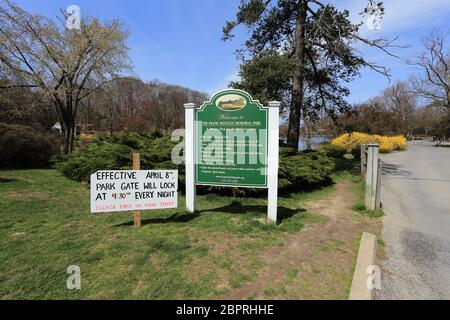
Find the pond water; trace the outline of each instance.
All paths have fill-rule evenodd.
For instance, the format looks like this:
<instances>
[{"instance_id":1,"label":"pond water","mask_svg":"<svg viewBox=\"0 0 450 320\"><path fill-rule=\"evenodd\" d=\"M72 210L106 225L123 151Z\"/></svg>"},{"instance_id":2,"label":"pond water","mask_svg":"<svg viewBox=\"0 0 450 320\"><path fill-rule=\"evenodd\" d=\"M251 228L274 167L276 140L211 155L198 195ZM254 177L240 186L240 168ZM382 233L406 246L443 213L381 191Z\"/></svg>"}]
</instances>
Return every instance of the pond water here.
<instances>
[{"instance_id":1,"label":"pond water","mask_svg":"<svg viewBox=\"0 0 450 320\"><path fill-rule=\"evenodd\" d=\"M331 140L331 137L329 136L312 136L311 141L311 146L313 150L317 150L320 145L327 143ZM299 143L299 149L300 151L304 151L306 148L306 143L304 138L302 137L301 136Z\"/></svg>"}]
</instances>

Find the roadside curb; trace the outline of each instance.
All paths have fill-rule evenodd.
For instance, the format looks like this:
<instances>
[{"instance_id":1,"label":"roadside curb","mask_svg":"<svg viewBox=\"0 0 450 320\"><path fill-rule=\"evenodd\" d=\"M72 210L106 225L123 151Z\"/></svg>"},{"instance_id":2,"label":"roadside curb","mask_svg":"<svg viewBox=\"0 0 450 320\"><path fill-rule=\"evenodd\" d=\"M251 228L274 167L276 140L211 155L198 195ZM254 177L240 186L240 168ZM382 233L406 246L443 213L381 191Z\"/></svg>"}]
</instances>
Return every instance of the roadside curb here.
<instances>
[{"instance_id":1,"label":"roadside curb","mask_svg":"<svg viewBox=\"0 0 450 320\"><path fill-rule=\"evenodd\" d=\"M368 287L367 283L369 278L369 274L367 273L369 266L375 265L376 252L377 244L377 239L375 235L364 232L362 235L359 250L356 264L349 297L349 300L373 300L373 290Z\"/></svg>"}]
</instances>

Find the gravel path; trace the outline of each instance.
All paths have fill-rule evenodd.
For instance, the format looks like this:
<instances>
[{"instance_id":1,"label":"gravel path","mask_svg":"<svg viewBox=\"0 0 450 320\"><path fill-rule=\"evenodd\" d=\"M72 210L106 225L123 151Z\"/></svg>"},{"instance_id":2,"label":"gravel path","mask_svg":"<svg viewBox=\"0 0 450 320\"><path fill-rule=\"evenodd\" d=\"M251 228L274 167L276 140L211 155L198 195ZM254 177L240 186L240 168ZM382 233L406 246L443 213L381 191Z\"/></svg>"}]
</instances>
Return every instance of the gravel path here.
<instances>
[{"instance_id":1,"label":"gravel path","mask_svg":"<svg viewBox=\"0 0 450 320\"><path fill-rule=\"evenodd\" d=\"M383 219L383 237L385 242L387 259L381 263L382 273L382 288L376 292L375 299L450 299L450 148L436 148L431 141L417 141L410 143L408 151L395 153L381 156L384 163L382 183L382 204L386 215Z\"/></svg>"}]
</instances>

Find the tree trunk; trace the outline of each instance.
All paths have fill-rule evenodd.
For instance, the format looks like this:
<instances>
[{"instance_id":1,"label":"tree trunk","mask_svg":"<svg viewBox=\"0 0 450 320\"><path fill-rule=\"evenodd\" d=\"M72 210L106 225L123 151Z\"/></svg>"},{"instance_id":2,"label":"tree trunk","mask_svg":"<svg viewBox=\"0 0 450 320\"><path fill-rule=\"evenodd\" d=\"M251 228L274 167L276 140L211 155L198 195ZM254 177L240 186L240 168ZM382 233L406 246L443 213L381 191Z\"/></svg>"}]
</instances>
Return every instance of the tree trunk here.
<instances>
[{"instance_id":1,"label":"tree trunk","mask_svg":"<svg viewBox=\"0 0 450 320\"><path fill-rule=\"evenodd\" d=\"M64 155L68 155L69 154L73 151L75 138L75 118L71 116L67 116L63 118L64 124L64 129L65 127L64 134L65 135L63 151Z\"/></svg>"},{"instance_id":2,"label":"tree trunk","mask_svg":"<svg viewBox=\"0 0 450 320\"><path fill-rule=\"evenodd\" d=\"M308 117L303 116L304 128L305 128L304 132L305 136L305 140L306 150L312 150L312 143L311 145L312 134L311 130L310 121Z\"/></svg>"},{"instance_id":3,"label":"tree trunk","mask_svg":"<svg viewBox=\"0 0 450 320\"><path fill-rule=\"evenodd\" d=\"M64 152L64 155L66 155L70 154L73 150L75 134L75 129L74 129L71 124L69 128L67 125L66 123L66 125L65 136L63 152Z\"/></svg>"},{"instance_id":4,"label":"tree trunk","mask_svg":"<svg viewBox=\"0 0 450 320\"><path fill-rule=\"evenodd\" d=\"M303 104L304 86L304 76L305 54L305 25L307 13L307 4L305 0L299 0L298 2L295 37L295 50L294 54L295 64L295 68L293 80L292 96L289 117L289 123L287 137L287 144L298 149L299 141L300 129L301 109Z\"/></svg>"},{"instance_id":5,"label":"tree trunk","mask_svg":"<svg viewBox=\"0 0 450 320\"><path fill-rule=\"evenodd\" d=\"M69 153L70 141L70 135L71 129L66 127L64 131L65 138L64 139L63 153L64 155L68 155L70 152Z\"/></svg>"}]
</instances>

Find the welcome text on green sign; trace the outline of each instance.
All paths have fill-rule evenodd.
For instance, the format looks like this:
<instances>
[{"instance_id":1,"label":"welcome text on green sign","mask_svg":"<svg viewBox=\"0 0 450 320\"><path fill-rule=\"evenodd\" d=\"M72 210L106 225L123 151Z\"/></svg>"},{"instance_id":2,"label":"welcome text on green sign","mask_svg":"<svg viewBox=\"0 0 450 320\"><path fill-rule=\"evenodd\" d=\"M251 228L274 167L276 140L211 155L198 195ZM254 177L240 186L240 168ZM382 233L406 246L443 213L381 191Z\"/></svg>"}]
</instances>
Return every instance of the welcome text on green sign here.
<instances>
[{"instance_id":1,"label":"welcome text on green sign","mask_svg":"<svg viewBox=\"0 0 450 320\"><path fill-rule=\"evenodd\" d=\"M240 187L267 187L267 167L268 109L262 106L258 101L254 101L248 93L238 90L226 90L220 92L202 106L196 113L196 142L196 184L203 185L229 186Z\"/></svg>"}]
</instances>

